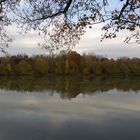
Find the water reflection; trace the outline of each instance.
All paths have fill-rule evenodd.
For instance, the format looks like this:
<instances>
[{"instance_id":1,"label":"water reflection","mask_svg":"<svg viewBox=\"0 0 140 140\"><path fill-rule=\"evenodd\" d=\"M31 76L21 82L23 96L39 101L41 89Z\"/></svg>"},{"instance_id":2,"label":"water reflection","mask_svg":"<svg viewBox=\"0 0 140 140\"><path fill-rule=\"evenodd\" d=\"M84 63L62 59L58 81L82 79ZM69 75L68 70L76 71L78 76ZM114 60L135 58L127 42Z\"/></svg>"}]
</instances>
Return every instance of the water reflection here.
<instances>
[{"instance_id":1,"label":"water reflection","mask_svg":"<svg viewBox=\"0 0 140 140\"><path fill-rule=\"evenodd\" d=\"M140 140L140 134L139 132L140 128L140 97L139 84L138 79L109 79L111 80L103 79L90 79L80 78L76 80L70 78L66 79L61 78L54 81L54 80L43 78L36 80L29 78L30 79L24 78L18 78L14 80L10 79L1 79L0 102L0 140L95 140ZM71 97L71 100L66 99Z\"/></svg>"},{"instance_id":2,"label":"water reflection","mask_svg":"<svg viewBox=\"0 0 140 140\"><path fill-rule=\"evenodd\" d=\"M51 94L53 95L56 92L60 94L61 98L74 98L81 93L84 94L94 94L110 90L115 89L127 92L129 91L133 91L137 93L140 89L140 78L133 77L131 78L107 78L95 77L97 78L91 77L70 77L72 76L66 77L59 76L55 77L30 77L26 76L28 77L6 77L8 78L2 77L0 79L0 88L2 89L20 91L30 91L30 92L34 91L38 91L42 92L47 90Z\"/></svg>"}]
</instances>

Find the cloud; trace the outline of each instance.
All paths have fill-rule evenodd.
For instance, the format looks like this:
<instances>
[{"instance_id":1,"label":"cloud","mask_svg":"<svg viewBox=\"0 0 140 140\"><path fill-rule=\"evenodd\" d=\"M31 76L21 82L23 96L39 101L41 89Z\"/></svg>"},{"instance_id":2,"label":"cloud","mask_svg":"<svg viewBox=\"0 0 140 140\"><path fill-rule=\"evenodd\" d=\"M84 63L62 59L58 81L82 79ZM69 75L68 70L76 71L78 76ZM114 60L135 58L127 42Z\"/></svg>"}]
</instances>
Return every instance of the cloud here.
<instances>
[{"instance_id":1,"label":"cloud","mask_svg":"<svg viewBox=\"0 0 140 140\"><path fill-rule=\"evenodd\" d=\"M124 40L128 33L126 31L122 32L119 33L117 38L109 40L109 39L102 41L104 42L99 41L101 40L101 34L103 34L102 30L101 32L101 26L102 28L103 24L98 24L100 25L96 25L91 29L86 29L86 31L85 35L82 36L80 41L79 44L73 49L79 53L91 53L95 54L100 55L116 58L125 56L130 57L140 57L139 52L140 52L140 48L139 45L135 44L129 44L129 45L124 43ZM38 42L43 42L43 37L38 36L38 33L34 31L32 31L28 34L20 34L18 33L19 29L18 29L13 25L7 28L7 30L8 34L14 38L13 42L9 45L12 46L7 50L10 55L21 54L25 53L26 54L30 55L37 54L44 54L48 53L47 50L42 49L37 46Z\"/></svg>"},{"instance_id":2,"label":"cloud","mask_svg":"<svg viewBox=\"0 0 140 140\"><path fill-rule=\"evenodd\" d=\"M75 50L81 53L85 52L88 53L93 53L99 55L107 56L112 58L116 58L125 56L130 57L140 57L139 52L140 52L140 48L138 44L134 43L132 44L128 44L124 43L125 37L129 34L126 31L122 32L121 31L115 39L107 39L103 40L103 42L99 41L101 40L101 34L104 32L101 32L101 26L94 26L93 30L87 30L86 34L82 37L79 43L76 47ZM95 31L94 29L95 27Z\"/></svg>"}]
</instances>

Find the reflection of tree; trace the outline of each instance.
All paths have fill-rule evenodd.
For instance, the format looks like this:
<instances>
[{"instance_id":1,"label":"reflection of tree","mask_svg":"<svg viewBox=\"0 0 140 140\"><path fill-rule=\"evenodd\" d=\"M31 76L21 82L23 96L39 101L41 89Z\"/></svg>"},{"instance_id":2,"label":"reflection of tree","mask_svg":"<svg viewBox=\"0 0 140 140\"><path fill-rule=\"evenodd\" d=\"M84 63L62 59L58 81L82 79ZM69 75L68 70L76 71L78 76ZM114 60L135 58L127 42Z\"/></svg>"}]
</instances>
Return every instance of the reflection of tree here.
<instances>
[{"instance_id":1,"label":"reflection of tree","mask_svg":"<svg viewBox=\"0 0 140 140\"><path fill-rule=\"evenodd\" d=\"M104 92L116 88L117 90L128 91L132 90L136 92L139 90L140 90L140 79L138 78L106 78L98 77L94 78L88 77L71 77L73 76L65 77L61 77L63 76L57 77L31 77L27 76L29 77L11 77L7 78L5 77L1 77L0 84L0 88L3 89L11 90L24 91L44 91L46 90L53 95L55 91L56 92L60 94L61 98L74 98L81 93L84 94L94 94L100 92Z\"/></svg>"}]
</instances>

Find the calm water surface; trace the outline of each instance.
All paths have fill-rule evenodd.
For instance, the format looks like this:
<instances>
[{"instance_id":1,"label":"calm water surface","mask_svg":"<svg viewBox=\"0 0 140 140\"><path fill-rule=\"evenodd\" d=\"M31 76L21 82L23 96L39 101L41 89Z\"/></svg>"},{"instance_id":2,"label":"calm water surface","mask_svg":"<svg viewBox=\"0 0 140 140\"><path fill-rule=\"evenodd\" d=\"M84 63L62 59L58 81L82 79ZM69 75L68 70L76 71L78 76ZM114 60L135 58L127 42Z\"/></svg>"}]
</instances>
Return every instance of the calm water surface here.
<instances>
[{"instance_id":1,"label":"calm water surface","mask_svg":"<svg viewBox=\"0 0 140 140\"><path fill-rule=\"evenodd\" d=\"M140 140L140 79L132 78L127 78L123 79L115 78L108 79L98 78L74 78L68 78L64 77L54 78L29 78L1 78L0 83L0 140Z\"/></svg>"}]
</instances>

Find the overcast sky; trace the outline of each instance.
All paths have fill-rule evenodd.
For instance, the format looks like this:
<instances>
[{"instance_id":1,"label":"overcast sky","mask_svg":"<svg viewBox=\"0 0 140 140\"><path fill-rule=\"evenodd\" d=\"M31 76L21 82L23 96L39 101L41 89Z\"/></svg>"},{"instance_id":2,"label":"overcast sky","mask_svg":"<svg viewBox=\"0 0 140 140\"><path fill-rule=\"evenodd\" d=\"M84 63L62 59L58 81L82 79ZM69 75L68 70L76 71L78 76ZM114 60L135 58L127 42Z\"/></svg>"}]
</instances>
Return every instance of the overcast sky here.
<instances>
[{"instance_id":1,"label":"overcast sky","mask_svg":"<svg viewBox=\"0 0 140 140\"><path fill-rule=\"evenodd\" d=\"M101 28L98 24L98 26L94 26L92 30L88 30L87 32L82 38L77 48L74 49L79 52L94 53L97 55L101 55L106 56L110 58L115 58L124 57L140 57L140 45L136 44L137 43L128 44L124 43L125 38L130 35L127 33L129 32L120 32L117 37L118 38L113 39L109 39L103 40L103 42L99 41L101 40L101 34L103 34L102 30L101 32Z\"/></svg>"},{"instance_id":2,"label":"overcast sky","mask_svg":"<svg viewBox=\"0 0 140 140\"><path fill-rule=\"evenodd\" d=\"M110 58L117 58L125 56L128 57L140 57L140 45L133 43L135 44L127 44L123 42L125 38L127 35L127 33L123 32L119 33L118 37L114 39L111 39L105 40L102 42L100 41L102 32L101 31L101 25L97 25L93 26L93 29L88 29L84 36L83 35L79 43L73 50L74 50L81 54L84 53L93 53L93 54L106 56ZM42 41L40 37L38 36L36 32L32 32L29 34L21 35L17 33L17 29L13 26L8 28L8 34L12 36L13 36L14 40L13 41L10 45L9 49L7 50L10 55L18 54L22 54L24 53L29 55L40 54L45 54L49 53L45 50L37 46L37 43Z\"/></svg>"},{"instance_id":3,"label":"overcast sky","mask_svg":"<svg viewBox=\"0 0 140 140\"><path fill-rule=\"evenodd\" d=\"M84 36L83 35L79 43L79 44L73 49L79 53L93 53L93 54L106 56L110 58L117 58L125 56L126 57L140 57L140 45L136 44L128 44L124 43L125 37L131 34L128 34L130 33L124 31L120 33L119 34L117 38L110 40L105 40L102 42L100 41L102 32L101 33L101 29L102 25L98 24L100 25L94 25L92 29L88 29ZM42 49L36 45L39 41L42 42L42 39L38 36L36 32L31 32L30 34L22 35L18 34L17 31L18 31L15 26L12 26L8 28L8 34L12 36L14 39L12 43L10 45L9 49L7 50L10 55L18 54L22 54L24 53L29 55L40 54L46 54L48 53L47 50ZM118 0L115 1L109 0L110 7L111 9L115 9L117 6L119 9L120 5L120 1Z\"/></svg>"}]
</instances>

